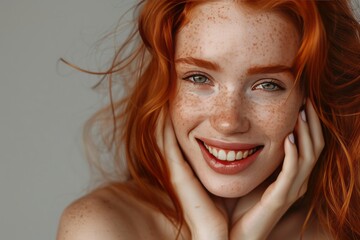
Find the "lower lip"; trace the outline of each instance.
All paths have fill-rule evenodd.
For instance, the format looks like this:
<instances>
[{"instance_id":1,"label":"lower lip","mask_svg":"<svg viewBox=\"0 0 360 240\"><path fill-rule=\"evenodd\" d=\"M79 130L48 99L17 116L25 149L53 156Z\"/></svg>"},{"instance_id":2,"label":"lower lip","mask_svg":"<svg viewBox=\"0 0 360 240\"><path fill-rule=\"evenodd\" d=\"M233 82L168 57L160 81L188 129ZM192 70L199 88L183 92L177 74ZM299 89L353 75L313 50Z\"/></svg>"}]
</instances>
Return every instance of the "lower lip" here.
<instances>
[{"instance_id":1,"label":"lower lip","mask_svg":"<svg viewBox=\"0 0 360 240\"><path fill-rule=\"evenodd\" d=\"M259 148L256 152L244 159L232 161L223 161L219 160L209 153L205 147L201 142L199 142L200 148L203 156L205 160L211 169L212 169L216 172L222 174L231 175L236 174L244 170L252 164L257 158L261 151Z\"/></svg>"}]
</instances>

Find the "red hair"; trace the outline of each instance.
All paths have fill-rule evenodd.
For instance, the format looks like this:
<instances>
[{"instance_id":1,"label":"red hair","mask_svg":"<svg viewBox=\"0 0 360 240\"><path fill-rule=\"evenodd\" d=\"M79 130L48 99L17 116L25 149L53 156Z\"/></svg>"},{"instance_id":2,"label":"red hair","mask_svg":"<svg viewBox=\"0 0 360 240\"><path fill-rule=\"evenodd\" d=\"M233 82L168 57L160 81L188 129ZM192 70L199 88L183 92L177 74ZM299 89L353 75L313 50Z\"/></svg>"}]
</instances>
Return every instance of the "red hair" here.
<instances>
[{"instance_id":1,"label":"red hair","mask_svg":"<svg viewBox=\"0 0 360 240\"><path fill-rule=\"evenodd\" d=\"M308 98L312 101L322 123L326 145L314 170L309 181L309 189L302 201L310 207L308 218L314 214L325 229L329 231L335 239L360 239L360 181L359 177L360 131L360 27L346 0L328 1L272 0L252 0L245 3L256 9L273 10L279 11L291 17L299 31L301 38L301 45L294 63L294 68L297 78ZM108 71L103 73L108 77L110 90L115 76L123 76L130 68L128 95L120 100L114 101L111 94L111 104L99 112L89 122L85 131L89 132L99 118L105 118L105 123L100 130L110 141L104 141L113 155L113 161L120 164L123 148L129 173L129 178L134 181L141 190L141 197L158 209L180 229L184 221L183 213L178 199L170 181L170 176L166 162L156 144L155 129L160 112L167 112L168 101L174 95L175 83L173 79L175 42L176 33L188 20L189 13L194 5L203 1L169 0L142 1L137 5L139 12L137 28L117 53ZM142 39L128 56L122 57L138 34ZM158 193L162 192L171 200L172 206L168 206Z\"/></svg>"}]
</instances>

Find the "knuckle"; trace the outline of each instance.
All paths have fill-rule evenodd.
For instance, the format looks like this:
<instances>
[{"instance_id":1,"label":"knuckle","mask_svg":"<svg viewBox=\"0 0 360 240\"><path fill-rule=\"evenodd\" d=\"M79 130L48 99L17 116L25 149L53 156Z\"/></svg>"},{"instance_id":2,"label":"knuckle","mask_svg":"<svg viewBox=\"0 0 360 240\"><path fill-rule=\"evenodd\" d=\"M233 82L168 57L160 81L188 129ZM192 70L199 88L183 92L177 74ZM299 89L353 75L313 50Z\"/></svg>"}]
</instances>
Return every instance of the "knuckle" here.
<instances>
[{"instance_id":1,"label":"knuckle","mask_svg":"<svg viewBox=\"0 0 360 240\"><path fill-rule=\"evenodd\" d=\"M306 157L305 162L310 163L312 166L316 161L317 159L316 155L314 151L309 151L307 156Z\"/></svg>"},{"instance_id":2,"label":"knuckle","mask_svg":"<svg viewBox=\"0 0 360 240\"><path fill-rule=\"evenodd\" d=\"M317 158L316 158L315 154L312 154L309 160L310 160L311 164L312 163L316 162Z\"/></svg>"},{"instance_id":3,"label":"knuckle","mask_svg":"<svg viewBox=\"0 0 360 240\"><path fill-rule=\"evenodd\" d=\"M323 136L321 135L317 140L315 146L317 150L321 152L322 150L325 146L325 140Z\"/></svg>"},{"instance_id":4,"label":"knuckle","mask_svg":"<svg viewBox=\"0 0 360 240\"><path fill-rule=\"evenodd\" d=\"M325 142L324 138L321 138L319 141L318 145L318 149L321 151L325 146Z\"/></svg>"},{"instance_id":5,"label":"knuckle","mask_svg":"<svg viewBox=\"0 0 360 240\"><path fill-rule=\"evenodd\" d=\"M314 155L318 158L323 150L325 146L325 142L323 141L322 141L318 143L316 147L315 145L316 150L314 151L316 151L316 155Z\"/></svg>"},{"instance_id":6,"label":"knuckle","mask_svg":"<svg viewBox=\"0 0 360 240\"><path fill-rule=\"evenodd\" d=\"M306 193L308 188L307 184L306 184L302 185L302 186L299 191L298 196L301 197Z\"/></svg>"}]
</instances>

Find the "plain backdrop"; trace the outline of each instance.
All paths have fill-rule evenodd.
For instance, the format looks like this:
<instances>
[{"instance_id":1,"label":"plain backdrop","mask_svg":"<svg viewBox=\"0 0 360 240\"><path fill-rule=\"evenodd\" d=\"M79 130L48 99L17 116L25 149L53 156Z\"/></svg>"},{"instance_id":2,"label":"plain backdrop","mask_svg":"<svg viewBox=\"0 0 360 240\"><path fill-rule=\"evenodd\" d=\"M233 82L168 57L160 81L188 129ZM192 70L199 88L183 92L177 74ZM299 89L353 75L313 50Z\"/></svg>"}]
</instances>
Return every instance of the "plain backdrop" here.
<instances>
[{"instance_id":1,"label":"plain backdrop","mask_svg":"<svg viewBox=\"0 0 360 240\"><path fill-rule=\"evenodd\" d=\"M0 0L0 240L43 240L55 239L59 218L65 206L86 192L89 185L89 169L82 150L82 125L101 106L102 98L90 88L98 78L84 74L58 63L58 59L62 57L87 69L98 70L108 62L112 53L111 44L106 42L108 47L106 51L101 43L110 41L101 41L98 48L97 41L102 39L105 33L114 29L121 15L134 4L135 0Z\"/></svg>"}]
</instances>

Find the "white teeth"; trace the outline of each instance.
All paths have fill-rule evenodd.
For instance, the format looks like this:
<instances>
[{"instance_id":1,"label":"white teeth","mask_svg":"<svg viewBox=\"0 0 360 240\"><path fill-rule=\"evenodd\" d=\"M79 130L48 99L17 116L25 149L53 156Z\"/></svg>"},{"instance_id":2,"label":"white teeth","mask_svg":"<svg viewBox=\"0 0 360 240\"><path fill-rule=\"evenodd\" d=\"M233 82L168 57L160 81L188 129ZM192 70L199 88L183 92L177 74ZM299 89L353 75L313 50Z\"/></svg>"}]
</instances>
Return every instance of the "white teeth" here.
<instances>
[{"instance_id":1,"label":"white teeth","mask_svg":"<svg viewBox=\"0 0 360 240\"><path fill-rule=\"evenodd\" d=\"M221 149L217 149L213 147L211 147L204 143L205 148L215 157L220 160L227 161L231 161L240 160L245 158L251 155L256 152L257 148L249 149L251 150L241 151L237 151L231 150L227 152L226 151L226 150Z\"/></svg>"},{"instance_id":2,"label":"white teeth","mask_svg":"<svg viewBox=\"0 0 360 240\"><path fill-rule=\"evenodd\" d=\"M227 158L227 156L224 150L220 150L218 153L218 159L222 160L226 160Z\"/></svg>"},{"instance_id":3,"label":"white teeth","mask_svg":"<svg viewBox=\"0 0 360 240\"><path fill-rule=\"evenodd\" d=\"M236 160L239 160L243 158L243 154L240 150L239 152L237 152L236 156Z\"/></svg>"},{"instance_id":4,"label":"white teeth","mask_svg":"<svg viewBox=\"0 0 360 240\"><path fill-rule=\"evenodd\" d=\"M227 159L225 160L230 161L234 161L235 159L235 152L233 151L229 151L227 155Z\"/></svg>"},{"instance_id":5,"label":"white teeth","mask_svg":"<svg viewBox=\"0 0 360 240\"><path fill-rule=\"evenodd\" d=\"M218 157L218 153L216 149L213 149L212 153L217 159Z\"/></svg>"}]
</instances>

